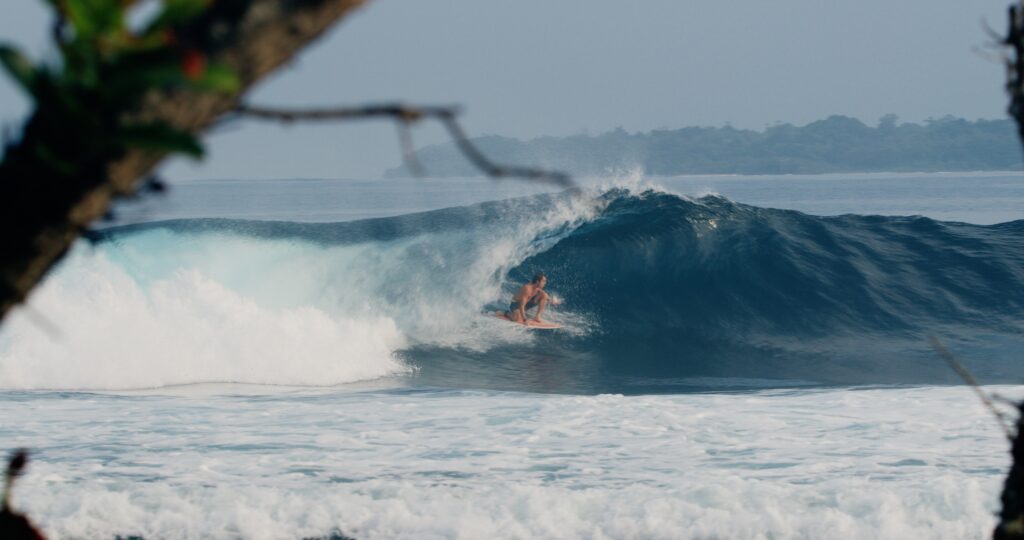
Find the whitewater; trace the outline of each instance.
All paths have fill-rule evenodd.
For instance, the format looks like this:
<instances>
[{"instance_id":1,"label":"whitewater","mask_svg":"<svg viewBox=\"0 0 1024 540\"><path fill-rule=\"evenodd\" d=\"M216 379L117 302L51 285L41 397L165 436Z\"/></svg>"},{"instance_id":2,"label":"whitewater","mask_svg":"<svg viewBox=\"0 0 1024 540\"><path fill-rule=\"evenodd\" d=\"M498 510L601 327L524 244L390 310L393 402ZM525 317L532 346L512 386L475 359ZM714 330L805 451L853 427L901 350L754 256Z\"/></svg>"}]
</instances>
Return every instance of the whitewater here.
<instances>
[{"instance_id":1,"label":"whitewater","mask_svg":"<svg viewBox=\"0 0 1024 540\"><path fill-rule=\"evenodd\" d=\"M941 338L993 392L1023 398L1024 300L1024 189L1020 175L1008 174L632 179L589 182L579 195L476 179L412 182L392 181L212 182L178 185L168 200L121 207L121 220L92 231L0 332L0 429L9 445L33 448L35 459L14 501L55 537L252 538L317 537L337 532L360 538L731 538L904 537L979 538L989 535L1008 458L998 425L926 344L930 334ZM565 304L549 314L569 331L534 333L485 315L505 305L514 287L539 270Z\"/></svg>"}]
</instances>

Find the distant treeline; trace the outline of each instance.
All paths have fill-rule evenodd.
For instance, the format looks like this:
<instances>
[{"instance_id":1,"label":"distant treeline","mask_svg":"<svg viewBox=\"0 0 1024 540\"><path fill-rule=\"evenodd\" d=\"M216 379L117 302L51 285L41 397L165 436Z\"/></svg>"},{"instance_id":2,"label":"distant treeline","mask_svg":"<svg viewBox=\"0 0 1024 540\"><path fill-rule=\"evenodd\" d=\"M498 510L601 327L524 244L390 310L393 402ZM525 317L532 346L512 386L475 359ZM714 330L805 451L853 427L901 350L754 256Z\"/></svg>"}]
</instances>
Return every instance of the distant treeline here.
<instances>
[{"instance_id":1,"label":"distant treeline","mask_svg":"<svg viewBox=\"0 0 1024 540\"><path fill-rule=\"evenodd\" d=\"M629 133L620 128L597 136L542 137L526 141L492 135L473 139L496 162L561 170L580 175L605 175L639 167L649 175L714 174L805 174L843 172L884 172L998 170L1014 170L1022 167L1022 151L1011 120L978 120L974 122L949 116L922 124L898 123L895 115L885 115L876 127L871 127L854 118L834 116L799 127L789 124L772 125L761 132L730 127L690 127L674 130L661 129L643 133ZM428 146L417 152L418 159L431 176L472 176L480 173L450 144ZM405 166L385 171L388 177L409 175Z\"/></svg>"}]
</instances>

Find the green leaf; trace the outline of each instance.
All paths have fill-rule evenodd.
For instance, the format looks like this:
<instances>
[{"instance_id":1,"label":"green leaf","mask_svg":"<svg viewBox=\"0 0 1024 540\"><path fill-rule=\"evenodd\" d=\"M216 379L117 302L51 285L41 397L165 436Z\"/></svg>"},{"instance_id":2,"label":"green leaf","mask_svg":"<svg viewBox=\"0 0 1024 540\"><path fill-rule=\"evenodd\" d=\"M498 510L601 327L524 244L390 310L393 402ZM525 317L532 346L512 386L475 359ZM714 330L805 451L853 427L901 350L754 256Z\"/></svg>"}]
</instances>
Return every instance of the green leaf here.
<instances>
[{"instance_id":1,"label":"green leaf","mask_svg":"<svg viewBox=\"0 0 1024 540\"><path fill-rule=\"evenodd\" d=\"M190 133L176 129L163 122L157 122L123 127L115 139L126 146L131 148L164 152L182 153L197 159L203 157L204 149L197 139Z\"/></svg>"},{"instance_id":2,"label":"green leaf","mask_svg":"<svg viewBox=\"0 0 1024 540\"><path fill-rule=\"evenodd\" d=\"M152 31L166 28L172 26L179 25L190 21L202 13L208 7L209 3L207 0L165 0L165 5L164 9L149 25L147 31Z\"/></svg>"},{"instance_id":3,"label":"green leaf","mask_svg":"<svg viewBox=\"0 0 1024 540\"><path fill-rule=\"evenodd\" d=\"M230 94L238 91L241 87L241 82L236 73L225 65L217 63L209 65L201 78L193 83L198 89L227 93Z\"/></svg>"},{"instance_id":4,"label":"green leaf","mask_svg":"<svg viewBox=\"0 0 1024 540\"><path fill-rule=\"evenodd\" d=\"M130 100L142 95L149 88L159 88L184 84L185 80L180 67L180 62L177 52L170 50L153 50L123 54L111 60L104 73L101 92L116 100Z\"/></svg>"},{"instance_id":5,"label":"green leaf","mask_svg":"<svg viewBox=\"0 0 1024 540\"><path fill-rule=\"evenodd\" d=\"M14 47L6 45L0 45L0 62L8 73L30 96L34 96L38 70L24 54Z\"/></svg>"},{"instance_id":6,"label":"green leaf","mask_svg":"<svg viewBox=\"0 0 1024 540\"><path fill-rule=\"evenodd\" d=\"M90 0L66 0L64 3L64 13L71 25L75 33L76 38L83 39L88 39L95 35L97 31L95 18L93 17Z\"/></svg>"},{"instance_id":7,"label":"green leaf","mask_svg":"<svg viewBox=\"0 0 1024 540\"><path fill-rule=\"evenodd\" d=\"M74 30L77 38L87 40L100 35L113 35L124 28L124 11L119 0L65 0L64 4L66 15Z\"/></svg>"}]
</instances>

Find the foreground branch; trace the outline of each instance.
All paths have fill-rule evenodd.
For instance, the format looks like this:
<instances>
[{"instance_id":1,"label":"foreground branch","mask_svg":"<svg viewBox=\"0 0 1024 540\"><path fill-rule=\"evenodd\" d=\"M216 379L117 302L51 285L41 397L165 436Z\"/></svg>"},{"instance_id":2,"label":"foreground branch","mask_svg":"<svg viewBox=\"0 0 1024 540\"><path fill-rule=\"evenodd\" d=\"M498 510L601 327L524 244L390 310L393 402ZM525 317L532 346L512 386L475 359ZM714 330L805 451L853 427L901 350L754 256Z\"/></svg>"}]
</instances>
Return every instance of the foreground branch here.
<instances>
[{"instance_id":1,"label":"foreground branch","mask_svg":"<svg viewBox=\"0 0 1024 540\"><path fill-rule=\"evenodd\" d=\"M1011 450L1012 464L1005 480L1001 497L1001 506L998 523L993 533L994 540L1024 540L1024 438L1024 401L1017 405L1018 418L1016 424L1016 435L1011 440ZM1012 56L1006 59L1007 76L1006 89L1011 98L1008 112L1017 124L1019 138L1024 144L1024 2L1017 2L1009 6L1008 30L1003 44L1012 50Z\"/></svg>"},{"instance_id":2,"label":"foreground branch","mask_svg":"<svg viewBox=\"0 0 1024 540\"><path fill-rule=\"evenodd\" d=\"M233 110L239 99L255 82L290 60L301 49L358 6L364 0L218 0L192 21L176 28L175 41L195 49L193 67L201 60L225 67L237 76L238 88L225 92L207 92L185 87L165 87L157 85L132 103L75 104L85 121L70 115L56 115L46 101L38 104L19 141L8 147L0 168L0 227L3 231L3 244L0 248L0 319L16 304L23 301L31 289L66 252L80 233L106 212L113 197L135 192L139 182L167 155L166 149L129 149L89 144L97 140L108 140L122 125L162 123L181 132L198 133L208 128L220 116Z\"/></svg>"},{"instance_id":3,"label":"foreground branch","mask_svg":"<svg viewBox=\"0 0 1024 540\"><path fill-rule=\"evenodd\" d=\"M17 512L11 507L11 497L14 484L18 477L23 473L28 461L28 454L26 450L20 449L11 454L4 476L4 483L2 503L0 507L0 538L23 540L42 540L44 537L25 515Z\"/></svg>"},{"instance_id":4,"label":"foreground branch","mask_svg":"<svg viewBox=\"0 0 1024 540\"><path fill-rule=\"evenodd\" d=\"M434 106L417 107L400 104L386 104L360 107L319 109L290 109L259 107L243 105L236 108L235 112L240 115L265 120L273 120L287 123L296 122L315 122L378 118L391 118L404 125L426 119L436 119L443 124L464 157L485 174L493 178L504 178L513 177L549 183L565 188L575 187L571 177L565 173L534 168L500 165L493 162L468 138L456 118L459 112L456 107ZM406 161L413 170L419 168L412 153L405 151Z\"/></svg>"},{"instance_id":5,"label":"foreground branch","mask_svg":"<svg viewBox=\"0 0 1024 540\"><path fill-rule=\"evenodd\" d=\"M1000 497L1002 507L999 513L999 522L993 532L993 540L1019 540L1024 539L1024 441L1019 435L1024 432L1024 402L1017 405L1018 419L1016 425L1017 436L1012 439L1011 452L1012 462L1011 467L1004 482L1003 490Z\"/></svg>"},{"instance_id":6,"label":"foreground branch","mask_svg":"<svg viewBox=\"0 0 1024 540\"><path fill-rule=\"evenodd\" d=\"M1024 403L1016 404L1018 415L1016 422L1016 429L1012 430L1006 423L1006 416L996 408L991 397L984 392L974 377L935 336L930 336L929 341L936 353L945 360L956 373L969 385L985 406L993 415L1011 445L1012 464L1005 480L1001 497L1002 507L999 514L999 522L993 532L993 540L1024 540L1024 441L1020 438L1024 430Z\"/></svg>"},{"instance_id":7,"label":"foreground branch","mask_svg":"<svg viewBox=\"0 0 1024 540\"><path fill-rule=\"evenodd\" d=\"M1006 437L1010 442L1014 441L1014 436L1006 421L1006 416L996 408L992 400L981 388L977 381L970 372L941 342L935 335L929 337L929 342L938 355L950 366L973 391L982 403L989 411L993 416Z\"/></svg>"},{"instance_id":8,"label":"foreground branch","mask_svg":"<svg viewBox=\"0 0 1024 540\"><path fill-rule=\"evenodd\" d=\"M1009 7L1009 20L1008 31L1003 44L1012 50L1014 54L1006 60L1007 76L1006 88L1011 98L1008 113L1017 122L1019 136L1024 143L1024 7L1019 4L1014 4Z\"/></svg>"}]
</instances>

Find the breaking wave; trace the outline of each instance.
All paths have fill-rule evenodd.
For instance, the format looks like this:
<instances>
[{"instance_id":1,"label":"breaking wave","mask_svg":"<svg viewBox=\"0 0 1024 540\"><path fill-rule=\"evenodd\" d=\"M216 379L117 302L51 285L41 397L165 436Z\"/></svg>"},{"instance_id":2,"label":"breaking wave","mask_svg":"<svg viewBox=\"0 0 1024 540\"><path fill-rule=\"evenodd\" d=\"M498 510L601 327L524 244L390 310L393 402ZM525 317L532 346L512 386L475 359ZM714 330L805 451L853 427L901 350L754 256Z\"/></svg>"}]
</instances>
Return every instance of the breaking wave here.
<instances>
[{"instance_id":1,"label":"breaking wave","mask_svg":"<svg viewBox=\"0 0 1024 540\"><path fill-rule=\"evenodd\" d=\"M925 337L938 334L983 381L1017 383L1024 379L1024 369L1013 355L1024 341L1024 220L990 226L940 222L921 217L821 216L741 205L716 196L691 199L659 191L614 189L594 193L544 195L394 217L339 223L307 223L198 219L161 222L103 230L81 244L31 299L32 310L51 322L40 326L26 313L17 314L0 333L0 387L118 389L210 382L304 385L332 385L383 377L430 386L484 387L557 392L650 392L710 388L812 384L953 383L955 375L928 349ZM485 315L506 305L513 287L541 269L550 276L549 289L565 302L548 316L568 329L554 332L530 331Z\"/></svg>"}]
</instances>

